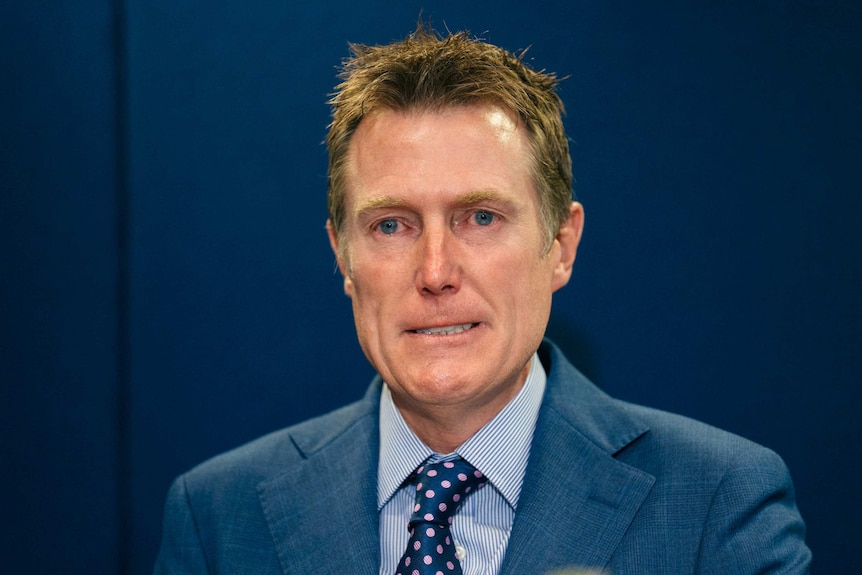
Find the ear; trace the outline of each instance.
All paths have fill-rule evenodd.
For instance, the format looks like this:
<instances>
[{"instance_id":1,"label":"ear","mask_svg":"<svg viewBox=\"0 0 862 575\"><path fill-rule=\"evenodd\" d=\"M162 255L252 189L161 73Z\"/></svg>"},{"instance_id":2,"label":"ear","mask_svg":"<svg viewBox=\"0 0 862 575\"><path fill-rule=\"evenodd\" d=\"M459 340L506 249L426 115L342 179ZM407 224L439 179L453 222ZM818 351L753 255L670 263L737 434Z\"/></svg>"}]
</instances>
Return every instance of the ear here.
<instances>
[{"instance_id":1,"label":"ear","mask_svg":"<svg viewBox=\"0 0 862 575\"><path fill-rule=\"evenodd\" d=\"M326 228L331 248L333 251L340 271L344 279L344 289L346 296L353 298L354 286L352 280L349 275L348 268L345 263L343 258L344 254L339 248L339 239L333 227L331 220L327 219L326 224Z\"/></svg>"},{"instance_id":2,"label":"ear","mask_svg":"<svg viewBox=\"0 0 862 575\"><path fill-rule=\"evenodd\" d=\"M569 216L562 225L555 238L555 242L560 246L560 256L555 268L552 283L552 290L556 291L567 284L572 274L572 270L584 225L584 213L583 206L578 202L572 201L570 208Z\"/></svg>"}]
</instances>

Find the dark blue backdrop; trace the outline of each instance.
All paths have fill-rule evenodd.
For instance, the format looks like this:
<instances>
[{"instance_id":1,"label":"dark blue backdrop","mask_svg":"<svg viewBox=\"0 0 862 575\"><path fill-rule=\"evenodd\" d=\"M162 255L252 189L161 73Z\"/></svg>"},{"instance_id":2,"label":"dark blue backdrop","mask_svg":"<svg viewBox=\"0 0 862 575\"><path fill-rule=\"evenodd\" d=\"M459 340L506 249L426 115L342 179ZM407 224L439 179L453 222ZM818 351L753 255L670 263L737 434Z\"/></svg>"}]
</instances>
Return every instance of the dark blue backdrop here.
<instances>
[{"instance_id":1,"label":"dark blue backdrop","mask_svg":"<svg viewBox=\"0 0 862 575\"><path fill-rule=\"evenodd\" d=\"M862 210L862 10L857 2L673 2L453 1L289 2L84 0L47 3L7 0L0 5L0 471L3 533L0 542L4 572L144 574L150 570L158 544L162 500L172 477L213 454L360 396L372 374L356 344L351 314L324 235L326 101L348 41L382 44L410 32L422 7L439 29L466 29L515 51L527 47L533 65L570 76L562 85L579 197L586 206L587 226L572 284L556 297L550 333L599 385L616 396L693 416L757 440L783 454L794 475L818 573L851 572L862 529L859 444L862 371L862 243L858 221Z\"/></svg>"}]
</instances>

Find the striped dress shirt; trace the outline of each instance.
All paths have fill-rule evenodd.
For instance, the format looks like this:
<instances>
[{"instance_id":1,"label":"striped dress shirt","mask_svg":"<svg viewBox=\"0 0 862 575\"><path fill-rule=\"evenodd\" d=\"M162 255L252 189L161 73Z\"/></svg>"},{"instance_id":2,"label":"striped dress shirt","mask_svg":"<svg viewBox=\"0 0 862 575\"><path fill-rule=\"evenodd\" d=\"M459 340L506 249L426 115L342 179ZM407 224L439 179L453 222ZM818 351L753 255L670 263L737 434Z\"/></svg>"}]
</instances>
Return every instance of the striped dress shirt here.
<instances>
[{"instance_id":1,"label":"striped dress shirt","mask_svg":"<svg viewBox=\"0 0 862 575\"><path fill-rule=\"evenodd\" d=\"M393 401L388 386L383 386L380 405L380 452L377 499L380 522L381 575L393 575L409 540L407 526L414 504L415 490L404 482L423 461L436 462L461 456L485 475L489 481L488 485L467 497L453 519L452 533L464 575L498 575L506 550L522 485L536 422L546 383L546 375L538 357L534 353L526 381L518 393L502 411L451 454L436 454L410 430Z\"/></svg>"}]
</instances>

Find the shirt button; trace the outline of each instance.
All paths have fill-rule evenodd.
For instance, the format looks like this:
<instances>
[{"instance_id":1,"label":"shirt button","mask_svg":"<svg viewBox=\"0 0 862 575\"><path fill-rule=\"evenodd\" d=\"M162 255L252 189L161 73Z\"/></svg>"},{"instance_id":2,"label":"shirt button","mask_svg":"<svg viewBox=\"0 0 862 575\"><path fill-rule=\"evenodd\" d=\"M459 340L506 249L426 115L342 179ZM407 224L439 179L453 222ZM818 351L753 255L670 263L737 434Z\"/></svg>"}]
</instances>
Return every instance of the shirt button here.
<instances>
[{"instance_id":1,"label":"shirt button","mask_svg":"<svg viewBox=\"0 0 862 575\"><path fill-rule=\"evenodd\" d=\"M467 550L461 545L457 543L455 545L455 552L456 558L460 561L464 559L465 558L467 554Z\"/></svg>"}]
</instances>

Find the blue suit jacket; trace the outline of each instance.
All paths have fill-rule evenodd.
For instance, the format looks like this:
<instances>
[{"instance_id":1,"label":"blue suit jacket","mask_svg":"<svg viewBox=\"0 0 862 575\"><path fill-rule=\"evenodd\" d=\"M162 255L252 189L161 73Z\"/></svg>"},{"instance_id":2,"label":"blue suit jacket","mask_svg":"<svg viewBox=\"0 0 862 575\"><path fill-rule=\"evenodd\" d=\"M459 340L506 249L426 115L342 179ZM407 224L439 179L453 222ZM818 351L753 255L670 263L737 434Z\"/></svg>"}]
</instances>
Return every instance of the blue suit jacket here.
<instances>
[{"instance_id":1,"label":"blue suit jacket","mask_svg":"<svg viewBox=\"0 0 862 575\"><path fill-rule=\"evenodd\" d=\"M538 421L525 479L502 571L503 575L535 575L569 566L603 568L616 575L807 573L811 555L804 542L805 527L795 505L792 483L785 465L776 454L749 441L686 418L618 401L603 393L578 372L552 344L544 342L539 353L549 377ZM173 482L166 504L163 539L155 574L371 574L379 572L379 545L376 493L378 450L378 407L381 382L377 379L362 400L326 415L264 437L201 465Z\"/></svg>"}]
</instances>

